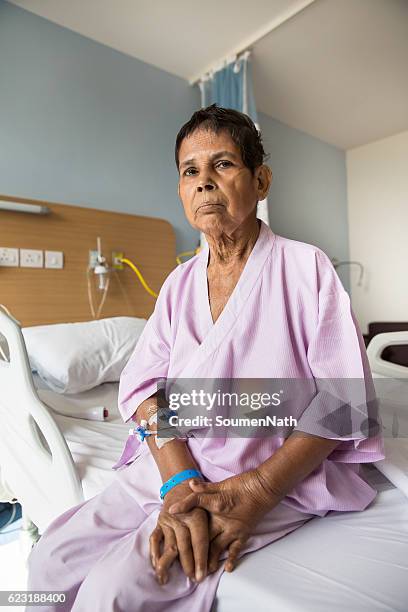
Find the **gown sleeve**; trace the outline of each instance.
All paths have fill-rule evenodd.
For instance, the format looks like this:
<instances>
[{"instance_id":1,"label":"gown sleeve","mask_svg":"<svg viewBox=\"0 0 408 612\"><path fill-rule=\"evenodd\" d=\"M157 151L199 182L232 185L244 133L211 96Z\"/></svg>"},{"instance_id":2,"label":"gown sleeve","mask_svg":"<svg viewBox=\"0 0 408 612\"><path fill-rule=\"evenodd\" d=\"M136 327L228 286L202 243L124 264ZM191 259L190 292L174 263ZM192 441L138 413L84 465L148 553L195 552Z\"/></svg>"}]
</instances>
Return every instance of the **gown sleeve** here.
<instances>
[{"instance_id":1,"label":"gown sleeve","mask_svg":"<svg viewBox=\"0 0 408 612\"><path fill-rule=\"evenodd\" d=\"M124 421L129 421L141 403L157 391L157 383L159 379L166 378L168 373L171 343L171 286L174 275L174 271L167 278L163 284L156 302L154 311L148 320L133 352L120 377L118 402L119 410Z\"/></svg>"},{"instance_id":2,"label":"gown sleeve","mask_svg":"<svg viewBox=\"0 0 408 612\"><path fill-rule=\"evenodd\" d=\"M328 438L342 441L327 458L336 461L350 463L372 462L384 459L384 451L381 422L378 413L374 385L362 335L350 305L350 299L328 257L319 250L316 254L316 272L318 296L318 311L315 329L308 346L307 356L310 368L318 388L322 390L313 401L318 407L314 415L328 417L324 413L328 405L325 398L336 398L328 411L334 418L334 427L329 427L329 434L320 433L315 429L308 432Z\"/></svg>"}]
</instances>

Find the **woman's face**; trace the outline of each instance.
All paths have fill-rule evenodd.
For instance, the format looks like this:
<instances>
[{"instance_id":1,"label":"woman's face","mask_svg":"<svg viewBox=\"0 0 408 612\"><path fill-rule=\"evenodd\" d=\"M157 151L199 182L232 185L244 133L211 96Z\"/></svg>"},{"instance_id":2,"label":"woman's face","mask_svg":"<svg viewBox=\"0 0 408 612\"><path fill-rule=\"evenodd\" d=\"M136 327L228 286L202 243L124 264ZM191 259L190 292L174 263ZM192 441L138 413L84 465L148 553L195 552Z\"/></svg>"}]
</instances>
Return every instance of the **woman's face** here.
<instances>
[{"instance_id":1,"label":"woman's face","mask_svg":"<svg viewBox=\"0 0 408 612\"><path fill-rule=\"evenodd\" d=\"M216 133L202 129L198 129L182 141L179 152L179 181L178 190L188 221L192 226L208 235L216 237L224 233L231 234L247 220L256 217L256 203L266 197L271 181L271 171L266 165L258 166L252 176L250 169L244 165L239 148L233 141L226 130Z\"/></svg>"}]
</instances>

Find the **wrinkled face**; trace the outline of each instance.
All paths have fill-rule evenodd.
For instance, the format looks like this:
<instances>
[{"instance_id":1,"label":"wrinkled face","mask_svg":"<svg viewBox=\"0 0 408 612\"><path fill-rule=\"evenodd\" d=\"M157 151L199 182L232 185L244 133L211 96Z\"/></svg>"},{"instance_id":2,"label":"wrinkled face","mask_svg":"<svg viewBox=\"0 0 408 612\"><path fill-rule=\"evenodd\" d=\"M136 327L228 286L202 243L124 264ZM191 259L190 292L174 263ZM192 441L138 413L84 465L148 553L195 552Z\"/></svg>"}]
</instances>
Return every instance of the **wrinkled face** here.
<instances>
[{"instance_id":1,"label":"wrinkled face","mask_svg":"<svg viewBox=\"0 0 408 612\"><path fill-rule=\"evenodd\" d=\"M198 129L182 141L179 152L179 195L184 207L186 217L191 225L207 234L215 236L225 233L230 234L250 217L256 217L257 201L265 197L270 183L269 168L260 165L252 176L250 169L244 165L239 148L233 141L226 130L216 133L202 129ZM265 180L269 175L269 182Z\"/></svg>"}]
</instances>

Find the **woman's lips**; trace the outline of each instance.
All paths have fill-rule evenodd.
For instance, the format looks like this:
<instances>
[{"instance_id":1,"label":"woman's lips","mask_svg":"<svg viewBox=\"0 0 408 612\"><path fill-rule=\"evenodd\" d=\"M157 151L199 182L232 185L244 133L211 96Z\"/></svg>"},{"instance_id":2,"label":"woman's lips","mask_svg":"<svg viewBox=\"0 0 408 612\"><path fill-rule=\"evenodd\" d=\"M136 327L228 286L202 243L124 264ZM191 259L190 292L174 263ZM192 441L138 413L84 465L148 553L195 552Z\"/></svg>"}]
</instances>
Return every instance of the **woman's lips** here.
<instances>
[{"instance_id":1,"label":"woman's lips","mask_svg":"<svg viewBox=\"0 0 408 612\"><path fill-rule=\"evenodd\" d=\"M205 202L198 207L196 212L197 212L201 209L210 209L215 208L224 207L223 204L216 202Z\"/></svg>"}]
</instances>

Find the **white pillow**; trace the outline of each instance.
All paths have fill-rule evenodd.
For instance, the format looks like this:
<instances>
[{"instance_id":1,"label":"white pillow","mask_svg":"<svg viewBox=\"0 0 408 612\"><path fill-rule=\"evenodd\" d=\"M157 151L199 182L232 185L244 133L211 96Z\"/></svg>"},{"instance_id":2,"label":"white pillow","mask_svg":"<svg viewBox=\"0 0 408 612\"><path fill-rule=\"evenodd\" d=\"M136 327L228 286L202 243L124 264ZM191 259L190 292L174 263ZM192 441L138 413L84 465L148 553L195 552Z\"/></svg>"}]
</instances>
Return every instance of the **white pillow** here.
<instances>
[{"instance_id":1,"label":"white pillow","mask_svg":"<svg viewBox=\"0 0 408 612\"><path fill-rule=\"evenodd\" d=\"M60 393L78 393L108 382L118 381L121 373L132 353L146 323L145 319L130 317L115 317L95 321L27 327L22 329L32 370L37 372L50 389Z\"/></svg>"}]
</instances>

